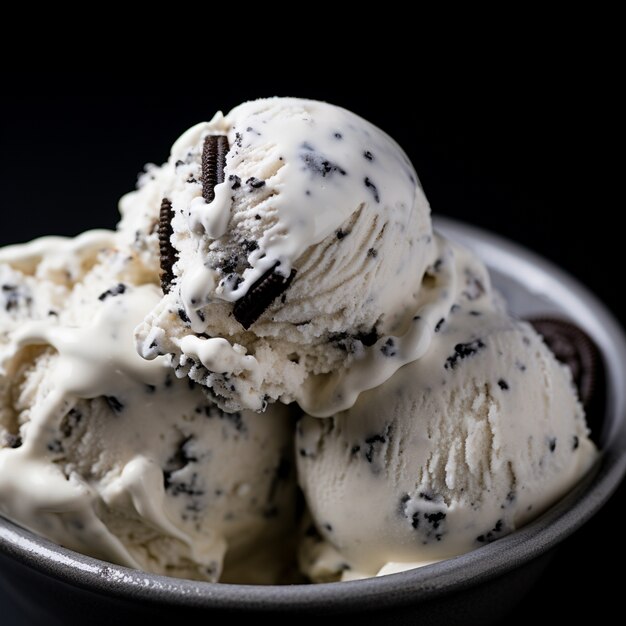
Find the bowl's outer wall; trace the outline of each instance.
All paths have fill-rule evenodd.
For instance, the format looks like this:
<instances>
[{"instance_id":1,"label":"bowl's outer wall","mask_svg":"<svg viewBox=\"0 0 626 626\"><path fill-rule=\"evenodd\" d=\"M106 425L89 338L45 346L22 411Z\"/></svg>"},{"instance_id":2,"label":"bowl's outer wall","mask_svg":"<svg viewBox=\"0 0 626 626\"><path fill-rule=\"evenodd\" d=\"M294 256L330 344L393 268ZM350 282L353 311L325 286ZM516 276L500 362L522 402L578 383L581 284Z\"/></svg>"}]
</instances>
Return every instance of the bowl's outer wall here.
<instances>
[{"instance_id":1,"label":"bowl's outer wall","mask_svg":"<svg viewBox=\"0 0 626 626\"><path fill-rule=\"evenodd\" d=\"M7 626L27 624L33 626L134 626L145 623L168 623L172 624L197 623L224 624L237 618L245 620L250 617L249 611L221 610L211 612L209 618L206 608L178 606L157 603L149 604L131 599L98 594L49 577L30 568L5 555L0 554L0 606L4 607L0 624ZM320 607L263 611L262 620L273 625L315 622L327 625L353 623L362 626L380 626L384 624L446 624L450 626L494 623L509 613L542 572L553 553L549 552L513 570L508 574L445 596L444 602L441 598L415 598L413 602L406 599L391 606L383 606L379 609L359 609L357 601L347 615L344 611L335 615L330 606L327 612Z\"/></svg>"},{"instance_id":2,"label":"bowl's outer wall","mask_svg":"<svg viewBox=\"0 0 626 626\"><path fill-rule=\"evenodd\" d=\"M504 293L517 315L554 313L564 315L583 326L599 344L608 368L607 414L600 438L604 450L595 472L545 514L516 533L470 553L420 570L355 583L267 588L198 584L135 572L60 549L0 519L0 626L15 624L69 624L124 624L149 619L158 624L190 618L222 624L227 616L244 614L249 618L271 617L291 623L319 617L326 623L344 623L349 614L350 623L486 624L503 616L519 601L542 571L554 547L595 513L617 487L626 469L626 388L626 343L620 328L604 308L586 290L549 263L520 248L491 235L448 220L437 220L437 225L448 235L475 249L490 266L496 286Z\"/></svg>"}]
</instances>

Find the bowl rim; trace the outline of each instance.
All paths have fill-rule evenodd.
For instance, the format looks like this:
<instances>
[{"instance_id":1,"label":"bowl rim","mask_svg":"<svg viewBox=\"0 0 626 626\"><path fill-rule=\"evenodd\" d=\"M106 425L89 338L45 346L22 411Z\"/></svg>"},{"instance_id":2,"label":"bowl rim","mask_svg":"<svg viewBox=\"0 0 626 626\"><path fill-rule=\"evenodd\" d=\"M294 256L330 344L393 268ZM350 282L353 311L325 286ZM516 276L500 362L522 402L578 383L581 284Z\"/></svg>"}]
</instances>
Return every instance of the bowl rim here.
<instances>
[{"instance_id":1,"label":"bowl rim","mask_svg":"<svg viewBox=\"0 0 626 626\"><path fill-rule=\"evenodd\" d=\"M514 264L517 273L523 273L526 285L551 294L554 301L577 313L576 319L597 342L607 365L607 398L605 428L601 436L604 446L593 468L573 490L533 521L503 538L465 554L420 568L379 577L347 582L274 586L242 585L193 581L152 574L112 564L63 548L0 517L0 553L44 575L98 594L147 603L165 603L174 606L236 611L297 611L313 609L319 612L339 612L353 607L356 600L361 610L392 604L396 606L429 600L451 591L460 591L498 577L544 554L574 532L599 510L617 488L626 472L626 390L620 382L626 379L626 338L618 322L603 304L585 287L551 262L528 250L499 236L455 220L439 217L434 220L436 228L452 239L475 249L480 248L479 256L492 268Z\"/></svg>"}]
</instances>

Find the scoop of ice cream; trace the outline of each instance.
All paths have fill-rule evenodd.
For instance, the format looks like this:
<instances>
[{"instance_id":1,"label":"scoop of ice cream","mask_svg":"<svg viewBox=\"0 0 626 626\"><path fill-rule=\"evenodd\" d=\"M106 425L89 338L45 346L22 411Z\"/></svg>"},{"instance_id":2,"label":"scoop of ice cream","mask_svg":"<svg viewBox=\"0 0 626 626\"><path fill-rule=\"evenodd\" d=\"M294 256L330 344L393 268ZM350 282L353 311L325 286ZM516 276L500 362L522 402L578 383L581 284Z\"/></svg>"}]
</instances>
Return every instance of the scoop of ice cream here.
<instances>
[{"instance_id":1,"label":"scoop of ice cream","mask_svg":"<svg viewBox=\"0 0 626 626\"><path fill-rule=\"evenodd\" d=\"M152 572L198 579L256 583L277 582L285 568L295 498L292 453L292 430L286 407L276 406L263 415L248 412L225 414L193 382L175 379L164 357L147 362L135 352L133 329L161 297L155 278L136 256L125 249L110 248L99 254L89 271L62 293L63 298L51 298L49 281L37 279L37 268L52 255L75 259L76 240L47 240L45 253L28 268L19 260L27 257L41 242L3 252L2 276L11 277L12 293L23 294L0 315L0 512L5 516L65 546L100 558ZM51 299L56 308L53 315L43 314Z\"/></svg>"},{"instance_id":2,"label":"scoop of ice cream","mask_svg":"<svg viewBox=\"0 0 626 626\"><path fill-rule=\"evenodd\" d=\"M58 237L44 237L25 244L12 245L0 249L0 347L8 342L11 334L28 320L54 320L63 309L74 285L83 278L96 262L100 251L111 246L116 234L110 231L99 230L87 232L73 239ZM12 410L8 407L10 380L0 375L0 445L15 445L17 438L1 426L11 420Z\"/></svg>"},{"instance_id":3,"label":"scoop of ice cream","mask_svg":"<svg viewBox=\"0 0 626 626\"><path fill-rule=\"evenodd\" d=\"M304 416L297 428L297 452L299 479L315 524L306 531L301 547L301 568L315 581L357 578L407 569L464 553L498 539L532 519L572 487L588 469L596 456L568 369L558 362L529 324L512 320L485 296L472 300L460 294L425 356L400 370L381 387L361 394L353 408L324 420Z\"/></svg>"},{"instance_id":4,"label":"scoop of ice cream","mask_svg":"<svg viewBox=\"0 0 626 626\"><path fill-rule=\"evenodd\" d=\"M368 384L368 376L354 376L358 389L346 389L342 379L372 352L378 352L389 336L401 337L409 331L417 307L423 275L438 253L431 231L429 207L412 166L400 147L378 128L344 109L324 103L300 99L277 98L247 103L187 131L173 146L169 161L160 168L150 167L139 190L121 200L121 230L129 244L147 253L146 240L154 251L158 243L157 224L160 210L165 218L161 233L161 246L171 245L173 268L166 267L165 295L137 330L138 350L146 358L170 354L178 376L187 376L207 387L220 405L230 411L242 408L261 409L268 400L297 401L313 414L328 414L348 406Z\"/></svg>"}]
</instances>

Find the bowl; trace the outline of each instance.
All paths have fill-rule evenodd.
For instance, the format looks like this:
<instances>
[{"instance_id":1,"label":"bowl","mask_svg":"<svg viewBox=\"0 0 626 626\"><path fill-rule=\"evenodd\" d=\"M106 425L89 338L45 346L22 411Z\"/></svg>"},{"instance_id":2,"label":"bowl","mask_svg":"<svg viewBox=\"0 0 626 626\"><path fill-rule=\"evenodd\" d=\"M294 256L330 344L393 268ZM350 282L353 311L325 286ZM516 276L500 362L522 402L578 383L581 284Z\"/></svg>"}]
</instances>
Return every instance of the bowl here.
<instances>
[{"instance_id":1,"label":"bowl","mask_svg":"<svg viewBox=\"0 0 626 626\"><path fill-rule=\"evenodd\" d=\"M512 311L519 316L554 315L567 318L585 329L601 349L607 375L606 404L604 417L594 435L602 451L593 469L570 493L530 524L505 537L462 556L407 572L358 581L315 585L257 586L205 583L153 575L104 562L67 550L0 518L0 624L135 624L142 619L176 622L193 619L216 623L226 619L272 619L274 624L323 619L326 624L357 620L360 625L387 623L453 624L490 623L507 614L530 588L548 562L556 546L595 514L617 487L626 470L626 340L617 322L600 302L581 285L546 260L499 237L455 221L439 218L434 225L444 234L474 250L490 268L494 285L504 294Z\"/></svg>"}]
</instances>

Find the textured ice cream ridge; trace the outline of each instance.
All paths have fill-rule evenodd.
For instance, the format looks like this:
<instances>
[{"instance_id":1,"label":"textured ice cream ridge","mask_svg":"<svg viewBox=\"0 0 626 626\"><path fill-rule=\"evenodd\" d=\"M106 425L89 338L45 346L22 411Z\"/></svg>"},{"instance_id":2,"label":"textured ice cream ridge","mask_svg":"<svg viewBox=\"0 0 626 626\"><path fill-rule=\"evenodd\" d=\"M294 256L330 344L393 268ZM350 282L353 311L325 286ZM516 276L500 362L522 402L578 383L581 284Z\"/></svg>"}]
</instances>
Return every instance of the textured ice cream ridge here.
<instances>
[{"instance_id":1,"label":"textured ice cream ridge","mask_svg":"<svg viewBox=\"0 0 626 626\"><path fill-rule=\"evenodd\" d=\"M596 457L596 450L589 438L582 407L578 401L569 370L559 363L529 324L512 320L486 296L465 289L459 294L447 317L437 325L437 337L421 359L403 367L380 387L362 394L352 408L325 420L305 416L298 424L296 444L299 480L314 522L303 535L300 556L302 570L315 581L359 578L398 571L459 555L498 539L531 520L560 497L582 477Z\"/></svg>"},{"instance_id":2,"label":"textured ice cream ridge","mask_svg":"<svg viewBox=\"0 0 626 626\"><path fill-rule=\"evenodd\" d=\"M190 578L260 583L276 582L284 569L283 546L288 545L295 498L292 453L292 430L286 407L276 406L263 415L247 412L226 414L210 401L194 382L175 379L164 357L147 362L134 351L133 329L160 297L155 274L146 270L137 255L113 247L100 252L90 263L90 270L69 288L64 287L54 315L43 314L50 301L48 279L37 279L39 264L48 261L47 255L76 257L76 240L47 241L1 251L0 278L15 288L5 297L6 305L0 313L0 508L1 514L65 546L107 560L147 571Z\"/></svg>"},{"instance_id":3,"label":"textured ice cream ridge","mask_svg":"<svg viewBox=\"0 0 626 626\"><path fill-rule=\"evenodd\" d=\"M410 161L396 143L378 128L346 110L324 103L297 99L277 98L247 103L189 130L174 144L169 161L160 168L150 168L140 190L123 198L121 230L129 243L155 237L154 230L162 200L167 199L173 211L171 243L177 255L171 288L137 330L138 350L146 358L169 354L177 376L188 376L206 387L223 409L262 409L268 401L298 402L312 414L326 415L350 405L361 390L380 383L367 375L369 354L378 353L389 338L408 345L402 351L412 360L420 351L405 338L417 309L424 273L437 257L439 247L432 235L428 205ZM216 185L211 203L203 196L203 152L207 137L226 134L231 148L225 158L224 182ZM256 290L272 276L275 283L292 279L284 291L259 303ZM247 329L240 321L251 302L263 312Z\"/></svg>"}]
</instances>

